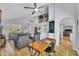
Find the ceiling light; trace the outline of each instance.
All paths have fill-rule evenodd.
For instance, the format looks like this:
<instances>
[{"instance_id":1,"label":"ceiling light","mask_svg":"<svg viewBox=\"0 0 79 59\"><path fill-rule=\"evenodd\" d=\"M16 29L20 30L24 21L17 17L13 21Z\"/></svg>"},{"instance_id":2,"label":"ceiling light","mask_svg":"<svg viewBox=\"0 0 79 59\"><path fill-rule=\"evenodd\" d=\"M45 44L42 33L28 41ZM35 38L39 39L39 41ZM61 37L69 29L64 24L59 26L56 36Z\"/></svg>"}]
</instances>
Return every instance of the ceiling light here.
<instances>
[{"instance_id":1,"label":"ceiling light","mask_svg":"<svg viewBox=\"0 0 79 59\"><path fill-rule=\"evenodd\" d=\"M38 8L35 8L35 11L38 11Z\"/></svg>"}]
</instances>

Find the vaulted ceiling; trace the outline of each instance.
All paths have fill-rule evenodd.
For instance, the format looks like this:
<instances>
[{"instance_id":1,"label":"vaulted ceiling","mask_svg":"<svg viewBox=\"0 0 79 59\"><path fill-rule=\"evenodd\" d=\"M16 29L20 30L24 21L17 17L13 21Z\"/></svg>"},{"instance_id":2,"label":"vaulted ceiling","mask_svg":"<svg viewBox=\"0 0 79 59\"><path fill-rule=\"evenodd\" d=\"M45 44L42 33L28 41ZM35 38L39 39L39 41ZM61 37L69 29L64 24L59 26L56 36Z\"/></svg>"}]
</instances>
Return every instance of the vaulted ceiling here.
<instances>
[{"instance_id":1,"label":"vaulted ceiling","mask_svg":"<svg viewBox=\"0 0 79 59\"><path fill-rule=\"evenodd\" d=\"M10 19L22 17L26 17L33 16L32 14L33 10L29 9L24 9L24 7L34 7L33 3L0 3L0 10L2 10L2 19ZM45 3L37 3L37 7L47 4ZM45 10L47 13L46 9L47 10L46 8L41 8L43 9L40 9L42 13L45 13ZM39 13L38 13L34 15L39 15Z\"/></svg>"}]
</instances>

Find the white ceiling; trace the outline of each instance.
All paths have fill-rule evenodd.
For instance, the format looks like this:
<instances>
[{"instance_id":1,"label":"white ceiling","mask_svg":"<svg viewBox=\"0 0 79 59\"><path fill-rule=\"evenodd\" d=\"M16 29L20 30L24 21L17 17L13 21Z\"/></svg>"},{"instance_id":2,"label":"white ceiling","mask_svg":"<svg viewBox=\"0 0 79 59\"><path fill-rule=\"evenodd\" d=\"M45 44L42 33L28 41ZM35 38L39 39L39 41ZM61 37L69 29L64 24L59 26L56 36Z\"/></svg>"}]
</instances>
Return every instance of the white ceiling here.
<instances>
[{"instance_id":1,"label":"white ceiling","mask_svg":"<svg viewBox=\"0 0 79 59\"><path fill-rule=\"evenodd\" d=\"M25 17L30 16L33 11L34 10L28 9L24 9L24 7L34 7L33 3L0 3L0 10L2 10L2 19L11 19L21 17ZM38 7L46 4L47 3L37 3L37 5ZM43 9L40 9L43 14L46 10L46 8L41 8ZM38 14L38 13L37 12L37 14Z\"/></svg>"}]
</instances>

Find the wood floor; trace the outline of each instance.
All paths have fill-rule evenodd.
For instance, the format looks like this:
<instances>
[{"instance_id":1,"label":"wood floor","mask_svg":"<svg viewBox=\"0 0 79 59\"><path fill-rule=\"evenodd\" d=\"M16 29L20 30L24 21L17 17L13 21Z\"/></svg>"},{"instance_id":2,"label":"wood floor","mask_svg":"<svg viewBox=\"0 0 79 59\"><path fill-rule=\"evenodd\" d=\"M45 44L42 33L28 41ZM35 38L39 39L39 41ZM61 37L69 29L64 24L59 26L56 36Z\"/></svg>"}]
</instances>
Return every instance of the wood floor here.
<instances>
[{"instance_id":1,"label":"wood floor","mask_svg":"<svg viewBox=\"0 0 79 59\"><path fill-rule=\"evenodd\" d=\"M56 53L55 54L52 52L49 54L52 56L77 56L78 55L77 51L73 50L72 44L70 38L68 37L64 37L61 41L61 42L60 46L56 46L55 49ZM0 55L3 56L30 56L29 50L28 47L22 48L24 49L16 50L18 49L13 49L8 41L7 42L6 47L5 48L1 48L0 51ZM48 56L45 51L44 53L43 51L42 56Z\"/></svg>"},{"instance_id":2,"label":"wood floor","mask_svg":"<svg viewBox=\"0 0 79 59\"><path fill-rule=\"evenodd\" d=\"M78 54L76 50L73 50L72 43L69 37L64 37L63 39L62 37L61 43L59 47L58 49L57 47L56 55L61 56L78 56Z\"/></svg>"}]
</instances>

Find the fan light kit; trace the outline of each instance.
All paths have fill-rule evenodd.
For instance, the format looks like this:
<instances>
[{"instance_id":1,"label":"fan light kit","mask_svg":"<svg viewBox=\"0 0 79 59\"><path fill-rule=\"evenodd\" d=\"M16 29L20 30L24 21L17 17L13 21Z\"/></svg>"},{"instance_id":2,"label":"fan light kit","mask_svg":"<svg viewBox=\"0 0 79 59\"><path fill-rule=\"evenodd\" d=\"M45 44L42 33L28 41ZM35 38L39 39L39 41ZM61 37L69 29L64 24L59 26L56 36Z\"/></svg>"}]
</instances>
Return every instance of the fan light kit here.
<instances>
[{"instance_id":1,"label":"fan light kit","mask_svg":"<svg viewBox=\"0 0 79 59\"><path fill-rule=\"evenodd\" d=\"M38 8L35 8L36 13L38 10Z\"/></svg>"}]
</instances>

